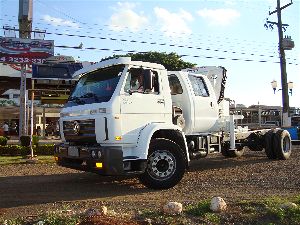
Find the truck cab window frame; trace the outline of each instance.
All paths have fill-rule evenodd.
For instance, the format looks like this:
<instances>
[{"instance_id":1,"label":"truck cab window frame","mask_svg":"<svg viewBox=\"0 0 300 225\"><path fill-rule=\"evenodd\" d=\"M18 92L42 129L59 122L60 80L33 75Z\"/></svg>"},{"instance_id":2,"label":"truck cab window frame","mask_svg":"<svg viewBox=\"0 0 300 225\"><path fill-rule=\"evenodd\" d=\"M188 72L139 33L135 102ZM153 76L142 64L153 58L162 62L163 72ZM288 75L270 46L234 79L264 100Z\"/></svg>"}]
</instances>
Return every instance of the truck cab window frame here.
<instances>
[{"instance_id":1,"label":"truck cab window frame","mask_svg":"<svg viewBox=\"0 0 300 225\"><path fill-rule=\"evenodd\" d=\"M192 86L195 96L208 97L210 96L207 86L203 78L199 76L195 76L189 75L189 79L192 85Z\"/></svg>"},{"instance_id":2,"label":"truck cab window frame","mask_svg":"<svg viewBox=\"0 0 300 225\"><path fill-rule=\"evenodd\" d=\"M180 81L176 75L174 74L172 74L168 76L170 91L171 91L171 95L173 95L182 94L183 92L183 91Z\"/></svg>"},{"instance_id":3,"label":"truck cab window frame","mask_svg":"<svg viewBox=\"0 0 300 225\"><path fill-rule=\"evenodd\" d=\"M144 80L143 76L144 72L145 69L141 67L137 68L135 67L133 67L128 70L128 74L125 82L124 91L126 93L133 94L131 93L151 94L159 94L159 87L158 72L153 70L151 70L152 74L152 80L153 86L152 90L145 90L144 85Z\"/></svg>"}]
</instances>

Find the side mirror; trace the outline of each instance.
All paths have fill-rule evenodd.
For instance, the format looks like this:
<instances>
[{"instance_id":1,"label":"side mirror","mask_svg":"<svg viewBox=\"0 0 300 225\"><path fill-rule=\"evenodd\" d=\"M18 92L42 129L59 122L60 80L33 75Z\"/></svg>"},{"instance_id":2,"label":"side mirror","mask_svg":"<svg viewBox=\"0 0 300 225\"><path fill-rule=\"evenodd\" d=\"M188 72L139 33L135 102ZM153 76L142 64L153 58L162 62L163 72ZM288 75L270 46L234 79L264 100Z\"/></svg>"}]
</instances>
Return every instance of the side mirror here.
<instances>
[{"instance_id":1,"label":"side mirror","mask_svg":"<svg viewBox=\"0 0 300 225\"><path fill-rule=\"evenodd\" d=\"M149 69L145 69L143 75L144 84L142 85L144 85L144 89L147 93L148 90L148 92L152 90L153 88L153 81L152 77L153 79L152 71Z\"/></svg>"}]
</instances>

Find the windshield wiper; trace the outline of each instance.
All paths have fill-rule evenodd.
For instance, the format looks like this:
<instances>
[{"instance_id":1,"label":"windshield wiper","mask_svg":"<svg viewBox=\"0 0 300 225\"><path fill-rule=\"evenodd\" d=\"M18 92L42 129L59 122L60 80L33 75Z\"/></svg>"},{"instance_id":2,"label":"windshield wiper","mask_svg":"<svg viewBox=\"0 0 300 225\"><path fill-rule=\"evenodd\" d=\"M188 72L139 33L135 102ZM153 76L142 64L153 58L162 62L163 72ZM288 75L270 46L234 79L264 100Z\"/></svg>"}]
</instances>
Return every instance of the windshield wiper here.
<instances>
[{"instance_id":1,"label":"windshield wiper","mask_svg":"<svg viewBox=\"0 0 300 225\"><path fill-rule=\"evenodd\" d=\"M83 98L90 98L94 97L95 101L98 101L99 100L97 95L94 93L91 92L87 93L80 97Z\"/></svg>"},{"instance_id":2,"label":"windshield wiper","mask_svg":"<svg viewBox=\"0 0 300 225\"><path fill-rule=\"evenodd\" d=\"M82 104L85 102L78 97L76 96L73 97L69 98L69 101L74 102L78 104Z\"/></svg>"}]
</instances>

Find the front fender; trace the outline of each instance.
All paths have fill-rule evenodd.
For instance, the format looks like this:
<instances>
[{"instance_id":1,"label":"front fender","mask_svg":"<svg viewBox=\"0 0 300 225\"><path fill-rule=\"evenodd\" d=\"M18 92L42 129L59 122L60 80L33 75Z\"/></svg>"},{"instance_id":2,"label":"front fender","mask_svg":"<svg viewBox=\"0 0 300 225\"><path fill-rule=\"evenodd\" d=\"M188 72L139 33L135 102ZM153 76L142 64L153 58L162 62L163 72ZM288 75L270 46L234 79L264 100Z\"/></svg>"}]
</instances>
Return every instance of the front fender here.
<instances>
[{"instance_id":1,"label":"front fender","mask_svg":"<svg viewBox=\"0 0 300 225\"><path fill-rule=\"evenodd\" d=\"M177 126L172 124L158 123L153 123L146 125L140 132L138 138L137 147L136 147L140 152L140 158L143 159L147 159L149 148L150 142L154 133L157 131L162 130L166 130L175 131L179 132L183 139L185 149L183 149L184 152L188 161L190 160L189 157L188 150L184 133L183 132L180 127Z\"/></svg>"}]
</instances>

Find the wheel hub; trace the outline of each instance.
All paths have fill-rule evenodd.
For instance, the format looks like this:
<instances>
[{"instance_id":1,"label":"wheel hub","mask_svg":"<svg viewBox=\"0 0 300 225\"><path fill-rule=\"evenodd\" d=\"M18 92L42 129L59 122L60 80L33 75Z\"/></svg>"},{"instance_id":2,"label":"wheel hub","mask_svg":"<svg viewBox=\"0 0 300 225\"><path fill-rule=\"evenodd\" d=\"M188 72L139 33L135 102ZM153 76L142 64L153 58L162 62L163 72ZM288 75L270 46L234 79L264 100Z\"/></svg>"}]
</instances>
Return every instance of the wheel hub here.
<instances>
[{"instance_id":1,"label":"wheel hub","mask_svg":"<svg viewBox=\"0 0 300 225\"><path fill-rule=\"evenodd\" d=\"M148 165L148 170L150 175L155 179L165 179L171 176L172 176L175 171L176 165L174 156L170 153L170 152L162 150L158 150L160 151L156 151L150 155Z\"/></svg>"}]
</instances>

